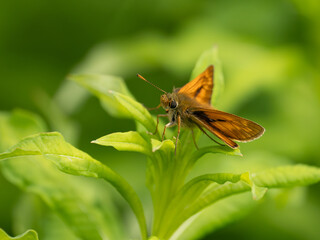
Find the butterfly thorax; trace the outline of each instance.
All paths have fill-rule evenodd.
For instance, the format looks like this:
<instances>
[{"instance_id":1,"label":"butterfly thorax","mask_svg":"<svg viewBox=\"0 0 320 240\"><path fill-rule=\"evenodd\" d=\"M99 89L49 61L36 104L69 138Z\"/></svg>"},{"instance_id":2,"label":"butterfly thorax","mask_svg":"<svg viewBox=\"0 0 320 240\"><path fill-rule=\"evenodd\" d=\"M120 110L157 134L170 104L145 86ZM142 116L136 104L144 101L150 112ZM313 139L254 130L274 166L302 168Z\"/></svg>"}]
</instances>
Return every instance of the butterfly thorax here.
<instances>
[{"instance_id":1,"label":"butterfly thorax","mask_svg":"<svg viewBox=\"0 0 320 240\"><path fill-rule=\"evenodd\" d=\"M181 118L181 125L184 127L193 127L194 123L190 120L190 114L192 113L192 109L197 107L201 107L202 106L207 108L211 108L211 106L209 105L205 105L198 102L186 95L175 91L172 93L167 93L162 95L160 99L161 105L167 113L168 115L169 120L171 124L169 125L173 125L176 124L177 118L179 115Z\"/></svg>"}]
</instances>

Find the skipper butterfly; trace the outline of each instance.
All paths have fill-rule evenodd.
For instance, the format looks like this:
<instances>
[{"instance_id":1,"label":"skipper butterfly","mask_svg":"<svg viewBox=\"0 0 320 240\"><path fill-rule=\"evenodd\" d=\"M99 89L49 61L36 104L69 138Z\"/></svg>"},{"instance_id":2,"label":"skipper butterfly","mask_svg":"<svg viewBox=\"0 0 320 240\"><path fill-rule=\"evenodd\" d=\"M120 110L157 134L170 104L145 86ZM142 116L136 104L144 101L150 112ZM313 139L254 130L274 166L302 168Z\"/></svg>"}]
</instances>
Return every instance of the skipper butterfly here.
<instances>
[{"instance_id":1,"label":"skipper butterfly","mask_svg":"<svg viewBox=\"0 0 320 240\"><path fill-rule=\"evenodd\" d=\"M220 143L214 140L205 130L206 130L213 134L230 147L235 149L239 147L235 141L240 142L248 142L257 139L264 133L265 129L258 124L250 120L228 113L214 109L211 105L211 100L214 84L214 68L211 64L207 69L191 81L182 87L174 89L172 93L168 93L153 84L138 74L140 78L152 85L164 93L160 98L160 103L154 110L162 106L167 113L157 115L156 133L159 122L159 117L168 117L169 123L165 125L163 132L162 139L163 140L167 128L177 125L178 131L175 146L175 153L177 146L181 127L186 127L191 129L194 142L198 149L193 132L192 128L197 127L212 140L220 144Z\"/></svg>"}]
</instances>

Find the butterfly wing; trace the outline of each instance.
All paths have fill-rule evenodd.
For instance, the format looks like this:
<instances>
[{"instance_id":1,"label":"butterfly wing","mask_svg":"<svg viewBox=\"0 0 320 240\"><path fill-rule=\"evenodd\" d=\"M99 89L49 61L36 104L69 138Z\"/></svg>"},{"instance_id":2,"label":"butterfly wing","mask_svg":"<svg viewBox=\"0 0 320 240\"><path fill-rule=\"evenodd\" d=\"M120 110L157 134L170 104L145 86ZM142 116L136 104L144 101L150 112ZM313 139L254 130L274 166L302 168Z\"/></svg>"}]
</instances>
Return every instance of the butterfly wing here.
<instances>
[{"instance_id":1,"label":"butterfly wing","mask_svg":"<svg viewBox=\"0 0 320 240\"><path fill-rule=\"evenodd\" d=\"M211 104L211 99L213 87L213 77L214 69L213 65L210 65L207 69L190 82L185 85L181 88L178 91L179 94L183 94L187 96L192 99L193 99L202 104Z\"/></svg>"},{"instance_id":2,"label":"butterfly wing","mask_svg":"<svg viewBox=\"0 0 320 240\"><path fill-rule=\"evenodd\" d=\"M211 109L203 108L196 108L191 110L191 117L192 121L198 125L204 127L223 141L229 146L233 148L237 148L239 146L233 141L246 142L251 141L256 139L260 137L264 133L265 129L258 124L252 121L242 118L238 116L221 111L210 108Z\"/></svg>"}]
</instances>

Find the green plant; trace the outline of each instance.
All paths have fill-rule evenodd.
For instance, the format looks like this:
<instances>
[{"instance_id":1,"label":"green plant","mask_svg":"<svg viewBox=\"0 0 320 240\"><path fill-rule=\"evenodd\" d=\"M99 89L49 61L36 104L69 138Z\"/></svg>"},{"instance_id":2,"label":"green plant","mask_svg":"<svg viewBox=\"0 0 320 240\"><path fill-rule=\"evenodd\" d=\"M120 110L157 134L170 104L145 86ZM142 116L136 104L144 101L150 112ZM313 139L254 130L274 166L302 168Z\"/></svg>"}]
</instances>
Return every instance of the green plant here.
<instances>
[{"instance_id":1,"label":"green plant","mask_svg":"<svg viewBox=\"0 0 320 240\"><path fill-rule=\"evenodd\" d=\"M174 154L174 132L169 132L167 139L162 141L159 133L151 136L146 132L153 132L156 126L155 121L145 107L134 99L121 78L110 76L81 74L68 77L88 89L100 99L103 107L113 116L128 118L135 121L137 130L107 135L91 142L105 146L111 146L120 151L138 152L146 155L148 161L146 183L151 194L153 205L153 228L149 234L143 206L137 194L125 179L108 167L65 141L59 132L47 132L42 120L31 114L23 111L17 111L11 114L2 114L0 120L4 126L1 130L7 140L2 142L1 149L7 149L10 145L16 144L0 155L2 169L5 175L10 181L23 188L40 196L49 207L57 212L67 225L74 237L85 239L120 239L124 236L119 231L111 209L100 206L109 203L99 200L99 191L91 192L89 198L84 197L85 187L90 185L78 186L82 178L75 180L71 175L103 179L110 183L122 196L130 206L138 221L142 239L196 239L211 224L211 229L235 216L236 209L242 209L241 200L229 198L244 192L251 192L254 200L262 199L268 188L279 188L308 185L320 181L320 168L304 165L288 165L256 172L246 172L214 173L197 176L187 181L188 175L195 164L204 154L214 153L241 156L241 152L225 146L217 146L201 147L198 151L193 145L190 131L184 130L179 141L176 154ZM217 101L222 90L223 82L222 70L217 54L217 48L211 48L201 56L194 69L191 78L201 72L207 65L214 64L216 70L213 103ZM214 204L219 204L220 215L206 216L206 209ZM192 225L192 234L188 233L188 225ZM30 239L38 239L34 233ZM28 135L35 132L39 132L34 135Z\"/></svg>"}]
</instances>

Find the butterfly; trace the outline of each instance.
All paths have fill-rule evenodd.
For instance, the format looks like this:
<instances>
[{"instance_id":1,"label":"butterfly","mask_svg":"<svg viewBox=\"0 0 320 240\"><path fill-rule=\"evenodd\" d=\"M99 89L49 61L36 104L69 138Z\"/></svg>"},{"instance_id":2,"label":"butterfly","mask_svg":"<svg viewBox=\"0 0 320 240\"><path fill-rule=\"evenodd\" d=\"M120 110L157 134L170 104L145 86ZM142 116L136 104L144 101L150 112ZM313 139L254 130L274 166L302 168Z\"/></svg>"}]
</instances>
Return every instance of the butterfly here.
<instances>
[{"instance_id":1,"label":"butterfly","mask_svg":"<svg viewBox=\"0 0 320 240\"><path fill-rule=\"evenodd\" d=\"M163 131L162 138L163 139L167 128L172 127L177 125L178 129L175 146L175 153L176 151L181 128L182 127L186 127L191 129L195 146L198 149L194 136L193 128L197 127L212 140L220 144L209 135L206 130L213 134L221 140L228 146L234 149L239 147L236 142L248 142L257 139L264 133L265 129L258 124L250 120L225 112L217 110L211 106L211 100L214 84L214 65L209 65L207 69L191 81L182 87L174 89L172 93L168 93L150 82L138 74L137 76L155 87L164 93L160 98L160 104L155 109L162 107L167 113L157 115L156 133L158 131L159 117L168 117L169 121L165 126Z\"/></svg>"}]
</instances>

